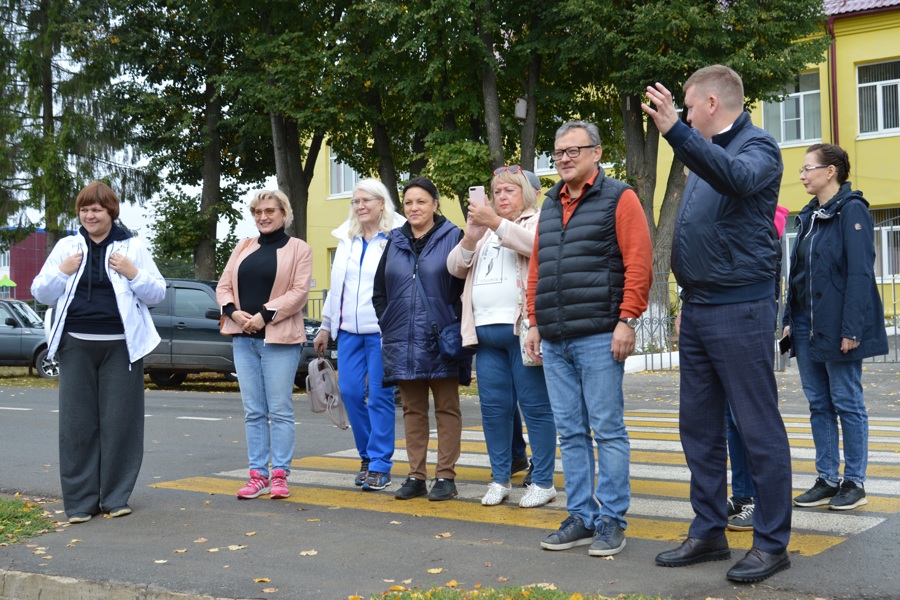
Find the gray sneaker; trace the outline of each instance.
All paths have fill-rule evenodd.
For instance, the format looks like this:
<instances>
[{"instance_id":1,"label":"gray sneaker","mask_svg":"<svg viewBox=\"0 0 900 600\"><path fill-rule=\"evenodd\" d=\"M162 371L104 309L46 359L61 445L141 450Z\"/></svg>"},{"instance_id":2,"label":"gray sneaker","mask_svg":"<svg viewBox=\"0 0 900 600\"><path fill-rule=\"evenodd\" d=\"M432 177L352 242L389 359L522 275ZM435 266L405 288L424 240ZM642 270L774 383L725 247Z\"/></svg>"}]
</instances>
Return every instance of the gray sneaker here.
<instances>
[{"instance_id":1,"label":"gray sneaker","mask_svg":"<svg viewBox=\"0 0 900 600\"><path fill-rule=\"evenodd\" d=\"M740 513L729 519L726 528L732 531L753 531L753 514L755 506L753 503L743 505Z\"/></svg>"},{"instance_id":2,"label":"gray sneaker","mask_svg":"<svg viewBox=\"0 0 900 600\"><path fill-rule=\"evenodd\" d=\"M793 499L793 505L801 507L811 507L825 504L829 504L830 500L839 492L839 485L832 486L822 478L818 477L815 482L813 487L804 493Z\"/></svg>"},{"instance_id":3,"label":"gray sneaker","mask_svg":"<svg viewBox=\"0 0 900 600\"><path fill-rule=\"evenodd\" d=\"M594 531L586 527L580 517L571 515L562 522L559 530L546 537L541 543L541 548L549 550L565 550L577 546L592 544Z\"/></svg>"},{"instance_id":4,"label":"gray sneaker","mask_svg":"<svg viewBox=\"0 0 900 600\"><path fill-rule=\"evenodd\" d=\"M626 545L626 541L624 531L617 521L613 521L609 516L603 517L600 526L593 537L593 541L588 552L590 556L609 556L617 554L623 550Z\"/></svg>"}]
</instances>

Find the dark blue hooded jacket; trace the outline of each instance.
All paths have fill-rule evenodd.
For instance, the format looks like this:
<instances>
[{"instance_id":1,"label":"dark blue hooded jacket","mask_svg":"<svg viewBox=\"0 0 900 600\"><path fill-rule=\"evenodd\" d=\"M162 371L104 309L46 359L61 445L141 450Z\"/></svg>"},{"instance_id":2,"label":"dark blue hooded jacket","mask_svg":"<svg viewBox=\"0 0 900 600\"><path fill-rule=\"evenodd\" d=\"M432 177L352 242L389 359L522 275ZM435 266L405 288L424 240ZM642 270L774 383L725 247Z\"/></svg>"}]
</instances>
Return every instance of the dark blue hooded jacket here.
<instances>
[{"instance_id":1,"label":"dark blue hooded jacket","mask_svg":"<svg viewBox=\"0 0 900 600\"><path fill-rule=\"evenodd\" d=\"M888 345L884 322L883 306L874 277L874 228L867 202L859 191L852 191L849 182L843 184L839 192L822 207L815 198L797 215L798 242L792 251L787 300L783 320L783 325L792 325L792 316L799 311L806 313L810 327L810 359L819 362L855 360L888 353ZM842 338L859 340L859 346L845 354L840 350ZM807 261L798 260L799 240L808 237ZM795 288L798 283L804 286L803 293L798 294Z\"/></svg>"}]
</instances>

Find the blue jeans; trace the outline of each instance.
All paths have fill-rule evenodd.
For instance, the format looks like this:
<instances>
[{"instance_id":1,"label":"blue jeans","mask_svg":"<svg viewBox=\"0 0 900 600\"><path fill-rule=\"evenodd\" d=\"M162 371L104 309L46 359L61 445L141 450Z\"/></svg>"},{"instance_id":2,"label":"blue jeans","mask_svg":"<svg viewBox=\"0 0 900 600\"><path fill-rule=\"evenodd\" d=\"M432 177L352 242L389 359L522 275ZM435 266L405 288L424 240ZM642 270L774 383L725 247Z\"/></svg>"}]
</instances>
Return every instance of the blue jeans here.
<instances>
[{"instance_id":1,"label":"blue jeans","mask_svg":"<svg viewBox=\"0 0 900 600\"><path fill-rule=\"evenodd\" d=\"M545 488L552 486L555 463L556 439L556 428L542 368L523 366L518 337L514 334L512 324L494 324L477 327L478 349L476 356L476 372L478 380L483 426L494 482L504 484L509 483L512 459L513 422L517 401L526 425L532 450L533 472L533 483Z\"/></svg>"},{"instance_id":2,"label":"blue jeans","mask_svg":"<svg viewBox=\"0 0 900 600\"><path fill-rule=\"evenodd\" d=\"M581 518L587 527L596 529L605 515L627 528L625 516L630 504L630 486L629 475L630 445L624 420L623 378L624 362L614 360L611 349L612 333L601 333L553 342L542 340L545 376L559 436L568 512ZM597 461L594 456L593 441L597 444ZM595 481L598 461L600 474Z\"/></svg>"},{"instance_id":3,"label":"blue jeans","mask_svg":"<svg viewBox=\"0 0 900 600\"><path fill-rule=\"evenodd\" d=\"M233 353L245 414L245 427L248 449L249 467L268 477L270 457L273 469L282 469L289 473L294 451L295 425L292 398L294 380L301 354L301 344L265 344L263 339L240 336L233 336Z\"/></svg>"},{"instance_id":4,"label":"blue jeans","mask_svg":"<svg viewBox=\"0 0 900 600\"><path fill-rule=\"evenodd\" d=\"M728 453L730 462L732 479L731 483L733 496L740 498L755 498L756 495L746 458L743 440L734 421L730 407L726 402L725 409L725 417Z\"/></svg>"},{"instance_id":5,"label":"blue jeans","mask_svg":"<svg viewBox=\"0 0 900 600\"><path fill-rule=\"evenodd\" d=\"M369 471L391 473L392 459L395 447L395 407L393 395L394 386L382 387L383 367L380 334L355 334L340 330L339 336L340 368L338 372L339 385L343 402L347 410L357 450L361 458L369 461ZM368 385L368 402L365 396Z\"/></svg>"},{"instance_id":6,"label":"blue jeans","mask_svg":"<svg viewBox=\"0 0 900 600\"><path fill-rule=\"evenodd\" d=\"M791 337L803 389L809 403L811 428L816 451L815 465L819 476L833 483L840 482L840 462L839 437L842 433L845 466L843 478L862 485L866 478L868 446L868 420L861 381L862 371L862 360L819 362L809 359L809 332L808 317L804 314L792 315L792 324Z\"/></svg>"}]
</instances>

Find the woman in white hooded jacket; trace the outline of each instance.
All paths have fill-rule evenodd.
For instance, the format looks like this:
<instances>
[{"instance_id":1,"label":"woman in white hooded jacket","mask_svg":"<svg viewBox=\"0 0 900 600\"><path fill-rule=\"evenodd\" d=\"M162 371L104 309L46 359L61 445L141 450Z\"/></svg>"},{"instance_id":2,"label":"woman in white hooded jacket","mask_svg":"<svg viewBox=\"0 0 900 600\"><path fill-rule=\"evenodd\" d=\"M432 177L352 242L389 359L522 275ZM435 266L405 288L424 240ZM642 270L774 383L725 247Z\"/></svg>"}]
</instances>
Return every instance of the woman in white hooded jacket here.
<instances>
[{"instance_id":1,"label":"woman in white hooded jacket","mask_svg":"<svg viewBox=\"0 0 900 600\"><path fill-rule=\"evenodd\" d=\"M331 233L339 240L331 272L331 291L323 307L321 328L314 341L315 348L320 354L325 351L329 333L339 342L340 367L338 376L342 399L347 409L361 463L353 483L366 491L380 490L390 485L395 433L395 407L393 399L393 387L382 387L383 367L381 348L381 332L372 302L374 277L387 241L387 234L406 220L396 214L387 188L377 180L365 179L358 182L353 191L349 219Z\"/></svg>"},{"instance_id":2,"label":"woman in white hooded jacket","mask_svg":"<svg viewBox=\"0 0 900 600\"><path fill-rule=\"evenodd\" d=\"M56 306L54 323L51 327L48 357L59 355L59 433L60 475L64 507L71 523L83 523L103 511L116 518L132 513L128 503L142 463L144 419L144 377L142 360L160 341L147 307L165 299L166 283L142 242L114 223L119 213L119 200L111 188L100 182L91 182L77 195L76 208L82 225L77 234L59 240L32 284L31 293L41 303Z\"/></svg>"}]
</instances>

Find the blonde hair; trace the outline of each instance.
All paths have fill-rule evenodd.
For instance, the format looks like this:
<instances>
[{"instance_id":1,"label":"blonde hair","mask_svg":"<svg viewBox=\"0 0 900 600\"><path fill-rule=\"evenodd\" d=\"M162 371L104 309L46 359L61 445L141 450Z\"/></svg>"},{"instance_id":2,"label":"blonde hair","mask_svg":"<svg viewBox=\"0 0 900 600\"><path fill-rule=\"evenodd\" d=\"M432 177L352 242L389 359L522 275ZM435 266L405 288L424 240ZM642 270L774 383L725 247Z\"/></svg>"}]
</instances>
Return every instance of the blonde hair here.
<instances>
[{"instance_id":1,"label":"blonde hair","mask_svg":"<svg viewBox=\"0 0 900 600\"><path fill-rule=\"evenodd\" d=\"M729 67L722 65L713 65L700 69L691 75L684 84L683 89L686 94L689 87L694 86L704 94L715 95L719 100L724 108L729 111L738 111L743 109L744 95L743 83L739 74Z\"/></svg>"},{"instance_id":2,"label":"blonde hair","mask_svg":"<svg viewBox=\"0 0 900 600\"><path fill-rule=\"evenodd\" d=\"M395 209L387 188L378 180L371 178L367 178L359 181L353 188L353 195L358 191L362 191L370 195L383 201L384 207L379 222L379 231L386 234L394 228L394 221ZM362 229L357 216L353 205L351 204L348 218L349 224L348 236L351 239L361 234Z\"/></svg>"},{"instance_id":3,"label":"blonde hair","mask_svg":"<svg viewBox=\"0 0 900 600\"><path fill-rule=\"evenodd\" d=\"M284 226L289 227L293 220L293 214L291 205L286 195L281 190L261 190L255 194L250 202L249 207L251 214L262 200L275 200L285 215Z\"/></svg>"},{"instance_id":4,"label":"blonde hair","mask_svg":"<svg viewBox=\"0 0 900 600\"><path fill-rule=\"evenodd\" d=\"M512 173L508 170L503 171L499 174L494 176L491 183L491 191L497 183L509 183L521 187L524 204L524 210L533 209L537 209L537 195L535 191L521 169L515 173ZM492 193L491 203L493 207L494 202Z\"/></svg>"}]
</instances>

